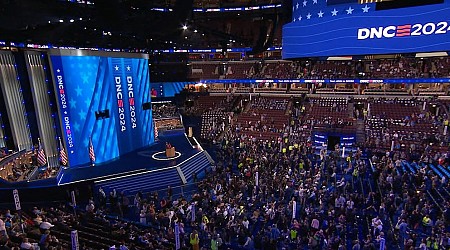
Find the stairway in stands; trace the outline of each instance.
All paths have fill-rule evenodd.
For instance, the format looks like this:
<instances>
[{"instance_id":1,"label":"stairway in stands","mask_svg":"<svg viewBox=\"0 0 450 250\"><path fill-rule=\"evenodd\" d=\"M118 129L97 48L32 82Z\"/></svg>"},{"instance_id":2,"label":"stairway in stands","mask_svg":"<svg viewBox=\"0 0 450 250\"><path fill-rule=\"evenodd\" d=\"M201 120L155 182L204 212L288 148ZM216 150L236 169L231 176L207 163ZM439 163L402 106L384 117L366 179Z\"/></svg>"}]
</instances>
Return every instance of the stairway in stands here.
<instances>
[{"instance_id":1,"label":"stairway in stands","mask_svg":"<svg viewBox=\"0 0 450 250\"><path fill-rule=\"evenodd\" d=\"M354 103L352 102L348 102L347 107L349 115L349 118L353 118L354 116Z\"/></svg>"},{"instance_id":2,"label":"stairway in stands","mask_svg":"<svg viewBox=\"0 0 450 250\"><path fill-rule=\"evenodd\" d=\"M356 124L356 141L359 145L360 144L364 143L366 139L365 136L365 125L364 120L360 119L357 119Z\"/></svg>"},{"instance_id":3,"label":"stairway in stands","mask_svg":"<svg viewBox=\"0 0 450 250\"><path fill-rule=\"evenodd\" d=\"M193 177L192 175L194 172L199 173L211 165L211 163L207 156L205 151L201 151L179 164L175 166L154 170L150 170L138 173L135 173L117 177L101 180L95 182L95 189L98 190L101 186L107 194L115 188L117 193L124 191L128 194L133 194L139 192L147 192L165 188L169 186L175 187L184 184L185 180L188 181Z\"/></svg>"},{"instance_id":4,"label":"stairway in stands","mask_svg":"<svg viewBox=\"0 0 450 250\"><path fill-rule=\"evenodd\" d=\"M369 184L369 188L371 192L379 193L379 197L386 197L386 190L382 190L379 185L378 180L373 178L375 172L376 166L369 159L365 159L366 163L368 167L367 182L365 182ZM383 221L383 233L387 236L389 231L393 231L395 226L395 222L387 215ZM387 237L386 241L386 246L389 246L385 249L401 250L396 237L395 234L393 240ZM373 216L367 216L366 219L366 224L368 225L365 227L369 230L374 230L370 223ZM379 208L381 200L377 200L374 206Z\"/></svg>"}]
</instances>

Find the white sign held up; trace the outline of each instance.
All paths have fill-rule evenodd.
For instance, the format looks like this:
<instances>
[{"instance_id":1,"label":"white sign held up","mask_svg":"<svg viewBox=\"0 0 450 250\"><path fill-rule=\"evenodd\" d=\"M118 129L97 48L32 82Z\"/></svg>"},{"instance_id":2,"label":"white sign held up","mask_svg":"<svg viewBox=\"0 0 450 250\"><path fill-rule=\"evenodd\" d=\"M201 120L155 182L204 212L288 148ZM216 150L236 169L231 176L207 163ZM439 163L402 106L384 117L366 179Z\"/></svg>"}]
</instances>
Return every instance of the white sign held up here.
<instances>
[{"instance_id":1,"label":"white sign held up","mask_svg":"<svg viewBox=\"0 0 450 250\"><path fill-rule=\"evenodd\" d=\"M13 194L15 205L15 207L17 211L21 210L20 198L19 197L18 190L16 189L13 190Z\"/></svg>"}]
</instances>

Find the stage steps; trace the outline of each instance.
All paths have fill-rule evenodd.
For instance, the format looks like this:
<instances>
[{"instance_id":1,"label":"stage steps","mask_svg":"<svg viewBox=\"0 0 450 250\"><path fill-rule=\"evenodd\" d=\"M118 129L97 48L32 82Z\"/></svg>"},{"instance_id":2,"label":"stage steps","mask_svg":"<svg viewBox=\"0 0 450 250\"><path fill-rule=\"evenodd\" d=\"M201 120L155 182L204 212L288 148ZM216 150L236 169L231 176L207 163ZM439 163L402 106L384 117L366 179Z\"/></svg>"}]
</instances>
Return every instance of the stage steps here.
<instances>
[{"instance_id":1,"label":"stage steps","mask_svg":"<svg viewBox=\"0 0 450 250\"><path fill-rule=\"evenodd\" d=\"M206 151L202 151L202 152L198 154L188 162L183 163L179 166L186 179L187 183L188 182L193 179L193 173L197 173L197 177L199 175L201 171L202 171L211 165L211 164L206 154Z\"/></svg>"},{"instance_id":2,"label":"stage steps","mask_svg":"<svg viewBox=\"0 0 450 250\"><path fill-rule=\"evenodd\" d=\"M193 178L192 174L195 172L198 174L206 168L210 166L211 164L205 151L201 151L186 160L175 166L154 170L152 170L101 180L95 182L95 191L102 187L106 194L115 189L118 194L123 191L127 194L133 194L140 191L143 192L154 191L166 188L170 186L174 187L182 185L184 181L188 182Z\"/></svg>"},{"instance_id":3,"label":"stage steps","mask_svg":"<svg viewBox=\"0 0 450 250\"><path fill-rule=\"evenodd\" d=\"M365 124L363 119L357 119L356 122L356 141L359 145L360 144L364 143L366 139L365 136Z\"/></svg>"},{"instance_id":4,"label":"stage steps","mask_svg":"<svg viewBox=\"0 0 450 250\"><path fill-rule=\"evenodd\" d=\"M97 191L101 186L107 194L115 188L118 194L124 190L127 194L131 194L136 193L139 191L152 191L164 188L167 188L167 186L176 186L181 185L181 179L177 171L175 166L168 168L142 172L104 180L96 181L95 184Z\"/></svg>"}]
</instances>

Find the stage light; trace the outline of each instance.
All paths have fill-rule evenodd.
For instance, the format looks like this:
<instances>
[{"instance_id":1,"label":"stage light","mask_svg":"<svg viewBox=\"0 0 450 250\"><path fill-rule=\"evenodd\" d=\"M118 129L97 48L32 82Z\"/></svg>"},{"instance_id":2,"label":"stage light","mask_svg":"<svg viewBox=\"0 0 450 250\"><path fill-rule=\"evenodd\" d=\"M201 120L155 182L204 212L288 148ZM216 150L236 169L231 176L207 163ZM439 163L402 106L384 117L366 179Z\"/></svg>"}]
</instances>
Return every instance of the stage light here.
<instances>
[{"instance_id":1,"label":"stage light","mask_svg":"<svg viewBox=\"0 0 450 250\"><path fill-rule=\"evenodd\" d=\"M62 19L60 19L59 22L62 23L65 21Z\"/></svg>"},{"instance_id":2,"label":"stage light","mask_svg":"<svg viewBox=\"0 0 450 250\"><path fill-rule=\"evenodd\" d=\"M189 28L185 25L183 25L182 28L183 30L187 30Z\"/></svg>"},{"instance_id":3,"label":"stage light","mask_svg":"<svg viewBox=\"0 0 450 250\"><path fill-rule=\"evenodd\" d=\"M70 19L70 21L68 22L73 23L74 21L74 19Z\"/></svg>"}]
</instances>

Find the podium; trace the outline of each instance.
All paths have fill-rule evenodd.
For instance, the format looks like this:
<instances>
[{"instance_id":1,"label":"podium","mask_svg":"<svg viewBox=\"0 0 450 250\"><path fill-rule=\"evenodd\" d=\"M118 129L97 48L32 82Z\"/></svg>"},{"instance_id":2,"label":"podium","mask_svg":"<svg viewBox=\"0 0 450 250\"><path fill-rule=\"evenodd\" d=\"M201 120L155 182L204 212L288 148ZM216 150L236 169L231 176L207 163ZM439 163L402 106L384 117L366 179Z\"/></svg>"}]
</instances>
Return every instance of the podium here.
<instances>
[{"instance_id":1,"label":"podium","mask_svg":"<svg viewBox=\"0 0 450 250\"><path fill-rule=\"evenodd\" d=\"M172 148L166 148L166 156L167 158L171 158L175 157L175 147L170 147Z\"/></svg>"}]
</instances>

